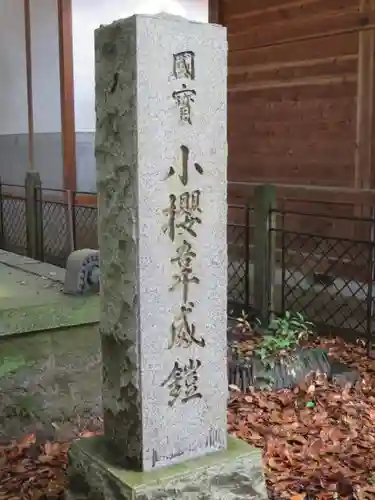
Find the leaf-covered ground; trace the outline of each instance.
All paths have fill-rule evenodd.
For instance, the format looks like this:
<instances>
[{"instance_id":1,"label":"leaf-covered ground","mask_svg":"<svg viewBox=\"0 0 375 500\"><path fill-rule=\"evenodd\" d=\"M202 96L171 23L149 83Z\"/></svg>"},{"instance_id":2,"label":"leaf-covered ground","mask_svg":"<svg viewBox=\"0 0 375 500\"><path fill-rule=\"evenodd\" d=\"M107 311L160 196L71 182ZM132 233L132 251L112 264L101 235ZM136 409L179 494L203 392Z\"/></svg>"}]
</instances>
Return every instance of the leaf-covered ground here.
<instances>
[{"instance_id":1,"label":"leaf-covered ground","mask_svg":"<svg viewBox=\"0 0 375 500\"><path fill-rule=\"evenodd\" d=\"M51 442L51 441L38 442L37 434L26 435L22 441L8 443L0 446L0 500L63 500L67 484L65 473L67 465L67 453L71 442L64 440ZM97 434L99 431L84 431L76 433L76 437L87 437Z\"/></svg>"},{"instance_id":2,"label":"leaf-covered ground","mask_svg":"<svg viewBox=\"0 0 375 500\"><path fill-rule=\"evenodd\" d=\"M276 393L258 392L251 392L246 395L233 391L229 409L229 428L230 432L256 446L263 447L266 474L270 489L276 498L288 498L306 492L319 495L321 499L346 498L375 498L375 361L368 359L366 351L362 346L345 343L341 338L315 343L328 350L331 356L358 370L362 376L354 388L341 388L322 379L308 380L293 390L284 390Z\"/></svg>"},{"instance_id":3,"label":"leaf-covered ground","mask_svg":"<svg viewBox=\"0 0 375 500\"><path fill-rule=\"evenodd\" d=\"M323 499L356 498L360 500L375 498L375 361L369 360L363 347L336 340L323 341L318 344L329 349L332 356L357 369L361 374L361 379L354 388L334 386L323 380L308 380L293 391L281 391L276 393L258 392L241 393L232 390L228 413L229 432L263 449L266 475L270 490L275 498L290 498L301 500L305 498L305 493L314 494ZM40 442L34 434L25 437L22 442L5 444L0 447L0 500L34 499L62 499L65 488L65 473L69 440ZM79 435L90 436L94 432L86 431Z\"/></svg>"}]
</instances>

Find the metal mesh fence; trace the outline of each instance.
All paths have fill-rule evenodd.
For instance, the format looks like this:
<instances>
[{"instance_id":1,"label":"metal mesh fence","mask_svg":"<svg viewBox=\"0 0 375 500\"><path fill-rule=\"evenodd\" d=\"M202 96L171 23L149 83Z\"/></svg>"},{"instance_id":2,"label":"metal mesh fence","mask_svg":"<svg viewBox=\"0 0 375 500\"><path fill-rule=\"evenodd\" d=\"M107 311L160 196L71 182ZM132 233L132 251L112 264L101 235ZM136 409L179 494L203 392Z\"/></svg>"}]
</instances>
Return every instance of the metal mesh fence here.
<instances>
[{"instance_id":1,"label":"metal mesh fence","mask_svg":"<svg viewBox=\"0 0 375 500\"><path fill-rule=\"evenodd\" d=\"M23 255L26 253L27 243L26 220L25 188L22 186L16 186L4 184L0 187L0 228L2 248Z\"/></svg>"},{"instance_id":2,"label":"metal mesh fence","mask_svg":"<svg viewBox=\"0 0 375 500\"><path fill-rule=\"evenodd\" d=\"M42 205L43 215L43 235L44 257L46 261L58 265L64 266L67 258L70 252L70 248L68 228L69 224L68 223L69 216L67 204L60 201L47 201L43 199Z\"/></svg>"},{"instance_id":3,"label":"metal mesh fence","mask_svg":"<svg viewBox=\"0 0 375 500\"><path fill-rule=\"evenodd\" d=\"M349 329L360 334L372 334L374 302L373 284L375 261L374 218L334 217L330 214L304 213L274 209L270 214L269 230L275 233L275 270L273 279L275 312L295 311L301 312L317 324L334 330ZM42 190L43 257L45 261L65 267L67 258L74 249L89 248L98 249L97 222L97 211L94 196L83 193L53 190ZM228 242L228 304L246 310L252 309L255 292L253 282L254 273L253 244L253 209L248 206L229 204L228 209L227 238ZM25 187L3 185L0 190L0 247L19 254L27 254L27 237Z\"/></svg>"},{"instance_id":4,"label":"metal mesh fence","mask_svg":"<svg viewBox=\"0 0 375 500\"><path fill-rule=\"evenodd\" d=\"M98 249L97 221L97 209L95 206L81 205L75 205L73 210L74 224L74 234L75 248L79 249L87 248Z\"/></svg>"},{"instance_id":5,"label":"metal mesh fence","mask_svg":"<svg viewBox=\"0 0 375 500\"><path fill-rule=\"evenodd\" d=\"M43 189L41 205L42 209L43 245L43 260L52 264L64 267L69 254L75 249L88 248L98 249L97 232L97 209L95 204L90 205L78 202L80 193L75 193L63 190ZM27 253L26 193L24 186L0 184L0 247L6 250L23 255ZM90 193L85 194L95 203L94 195Z\"/></svg>"},{"instance_id":6,"label":"metal mesh fence","mask_svg":"<svg viewBox=\"0 0 375 500\"><path fill-rule=\"evenodd\" d=\"M234 307L239 306L246 311L251 304L251 281L251 266L250 262L251 258L250 239L250 218L251 210L249 207L240 205L228 205L229 217L227 227L228 257L228 303Z\"/></svg>"},{"instance_id":7,"label":"metal mesh fence","mask_svg":"<svg viewBox=\"0 0 375 500\"><path fill-rule=\"evenodd\" d=\"M43 259L47 262L64 267L71 251L84 248L98 249L97 220L97 209L92 193L74 193L61 190L42 189ZM228 301L243 308L249 306L252 300L251 293L251 280L250 217L251 209L245 206L237 205L229 205L230 219L228 223ZM1 200L0 220L2 240L1 247L22 254L27 253L25 188L21 186L12 186L19 191L10 195L4 193L4 184ZM84 203L80 200L86 195L91 198L91 203Z\"/></svg>"},{"instance_id":8,"label":"metal mesh fence","mask_svg":"<svg viewBox=\"0 0 375 500\"><path fill-rule=\"evenodd\" d=\"M78 249L87 248L98 249L97 234L97 206L80 204L75 203L80 193L73 193L64 191L50 190L47 192L43 192L43 229L44 257L46 261L59 266L65 266L67 258L72 251Z\"/></svg>"},{"instance_id":9,"label":"metal mesh fence","mask_svg":"<svg viewBox=\"0 0 375 500\"><path fill-rule=\"evenodd\" d=\"M276 211L279 221L278 228L271 229L277 233L280 253L279 268L280 296L279 311L284 313L285 311L300 312L320 326L333 331L348 330L364 335L371 335L372 330L373 302L374 256L375 243L372 234L375 220L371 219L342 217L337 218L341 224L333 225L328 236L315 230L310 231L295 230L296 218L304 218L304 228L318 227L318 219L332 221L333 216ZM359 238L342 237L340 229L345 221L346 233L353 225L353 237L358 234Z\"/></svg>"}]
</instances>

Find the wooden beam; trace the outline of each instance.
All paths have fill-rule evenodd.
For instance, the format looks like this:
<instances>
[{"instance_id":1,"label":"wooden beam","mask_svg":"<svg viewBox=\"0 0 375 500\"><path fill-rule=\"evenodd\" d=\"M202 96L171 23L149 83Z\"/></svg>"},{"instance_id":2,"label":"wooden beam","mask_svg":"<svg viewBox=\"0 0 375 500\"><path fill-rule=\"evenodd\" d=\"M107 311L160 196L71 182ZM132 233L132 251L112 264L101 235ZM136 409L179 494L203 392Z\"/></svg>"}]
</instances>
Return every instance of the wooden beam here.
<instances>
[{"instance_id":1,"label":"wooden beam","mask_svg":"<svg viewBox=\"0 0 375 500\"><path fill-rule=\"evenodd\" d=\"M62 145L63 157L63 179L64 189L76 191L76 146L75 123L74 98L73 59L73 43L72 20L72 0L57 0L58 12L59 38L60 68L60 81L61 115Z\"/></svg>"},{"instance_id":2,"label":"wooden beam","mask_svg":"<svg viewBox=\"0 0 375 500\"><path fill-rule=\"evenodd\" d=\"M356 189L344 187L338 187L289 184L275 184L277 188L277 198L293 199L295 201L330 204L351 205L366 205L370 207L375 206L375 189ZM252 199L253 194L255 187L265 183L253 182L236 182L230 181L228 184L228 196L233 200L237 199L239 203L244 204Z\"/></svg>"},{"instance_id":3,"label":"wooden beam","mask_svg":"<svg viewBox=\"0 0 375 500\"><path fill-rule=\"evenodd\" d=\"M357 96L356 137L355 166L354 179L354 187L360 189L369 189L374 187L373 151L374 93L374 79L375 33L375 29L359 31L358 50L358 73ZM364 24L366 24L367 14L371 14L373 8L371 0L360 0L360 10Z\"/></svg>"},{"instance_id":4,"label":"wooden beam","mask_svg":"<svg viewBox=\"0 0 375 500\"><path fill-rule=\"evenodd\" d=\"M24 0L24 14L25 36L26 67L27 102L28 116L28 170L34 170L34 127L33 104L33 96L32 73L31 39L30 5L30 0Z\"/></svg>"},{"instance_id":5,"label":"wooden beam","mask_svg":"<svg viewBox=\"0 0 375 500\"><path fill-rule=\"evenodd\" d=\"M209 23L216 24L221 24L222 19L221 18L222 0L209 0L208 3Z\"/></svg>"}]
</instances>

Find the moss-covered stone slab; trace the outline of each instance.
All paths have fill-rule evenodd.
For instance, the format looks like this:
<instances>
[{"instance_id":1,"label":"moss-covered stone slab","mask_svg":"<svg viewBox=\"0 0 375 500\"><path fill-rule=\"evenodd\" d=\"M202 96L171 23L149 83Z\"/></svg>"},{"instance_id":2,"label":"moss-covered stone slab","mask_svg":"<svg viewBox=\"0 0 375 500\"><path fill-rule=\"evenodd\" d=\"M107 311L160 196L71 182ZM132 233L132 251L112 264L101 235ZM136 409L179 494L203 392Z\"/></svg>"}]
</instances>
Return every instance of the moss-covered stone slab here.
<instances>
[{"instance_id":1,"label":"moss-covered stone slab","mask_svg":"<svg viewBox=\"0 0 375 500\"><path fill-rule=\"evenodd\" d=\"M40 331L86 324L93 324L99 322L99 295L93 295L82 297L69 297L64 295L62 291L65 271L52 265L38 262L26 257L2 251L0 255L0 337L22 333Z\"/></svg>"},{"instance_id":2,"label":"moss-covered stone slab","mask_svg":"<svg viewBox=\"0 0 375 500\"><path fill-rule=\"evenodd\" d=\"M48 330L73 326L98 323L99 319L99 297L93 296L91 297L81 297L68 300L60 298L54 303L49 303L41 305L27 306L4 310L0 310L0 337L16 334Z\"/></svg>"},{"instance_id":3,"label":"moss-covered stone slab","mask_svg":"<svg viewBox=\"0 0 375 500\"><path fill-rule=\"evenodd\" d=\"M106 451L104 437L95 437L76 441L69 450L69 465L68 469L69 489L66 498L72 500L220 500L264 500L268 498L263 471L261 451L235 438L229 437L227 450L176 465L144 473L125 470L112 465Z\"/></svg>"},{"instance_id":4,"label":"moss-covered stone slab","mask_svg":"<svg viewBox=\"0 0 375 500\"><path fill-rule=\"evenodd\" d=\"M53 265L46 262L40 262L26 256L20 255L3 250L0 250L0 263L10 266L15 267L28 273L32 273L40 276L44 276L57 282L63 283L65 278L65 269Z\"/></svg>"}]
</instances>

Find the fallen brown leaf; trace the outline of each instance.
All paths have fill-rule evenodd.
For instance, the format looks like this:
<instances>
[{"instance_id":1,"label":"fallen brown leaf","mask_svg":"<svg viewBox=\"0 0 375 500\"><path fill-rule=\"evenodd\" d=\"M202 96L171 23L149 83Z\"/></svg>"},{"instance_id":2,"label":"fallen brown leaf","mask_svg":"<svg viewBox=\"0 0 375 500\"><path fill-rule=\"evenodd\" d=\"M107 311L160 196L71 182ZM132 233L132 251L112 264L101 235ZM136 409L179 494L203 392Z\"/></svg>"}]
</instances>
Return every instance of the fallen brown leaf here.
<instances>
[{"instance_id":1,"label":"fallen brown leaf","mask_svg":"<svg viewBox=\"0 0 375 500\"><path fill-rule=\"evenodd\" d=\"M43 500L47 499L54 500L61 499L67 486L65 472L67 465L67 454L71 442L46 442L37 446L35 435L30 434L18 442L12 442L5 446L0 446L0 500ZM99 433L91 431L83 431L79 434L85 437L93 436ZM36 447L39 453L35 456L29 452Z\"/></svg>"},{"instance_id":2,"label":"fallen brown leaf","mask_svg":"<svg viewBox=\"0 0 375 500\"><path fill-rule=\"evenodd\" d=\"M263 449L266 475L268 486L278 500L334 500L340 494L340 500L375 500L375 486L368 482L374 478L375 466L375 360L368 360L364 346L346 343L341 339L315 341L314 346L326 348L332 357L360 371L361 378L354 388L344 388L328 383L324 377L311 377L294 389L275 392L250 392L245 395L236 389L231 392L228 413L228 428L231 433L248 442ZM12 442L5 446L0 446L0 500L56 500L61 498L66 487L65 472L70 441L38 443L34 434L30 434L18 443ZM81 430L78 434L82 438L94 436L98 433L90 430ZM306 402L314 400L315 408L306 408Z\"/></svg>"},{"instance_id":3,"label":"fallen brown leaf","mask_svg":"<svg viewBox=\"0 0 375 500\"><path fill-rule=\"evenodd\" d=\"M354 388L338 386L330 383L323 377L311 377L294 389L275 392L252 391L245 395L236 393L236 398L231 400L228 411L229 431L255 446L263 446L266 475L269 487L277 499L307 500L320 498L330 500L336 498L366 500L375 499L375 485L369 485L369 478L374 478L375 464L375 361L369 359L363 345L346 343L341 338L316 340L312 345L327 349L332 357L360 371L361 378ZM306 408L306 402L313 400L315 408ZM361 491L362 499L353 495L356 490Z\"/></svg>"}]
</instances>

